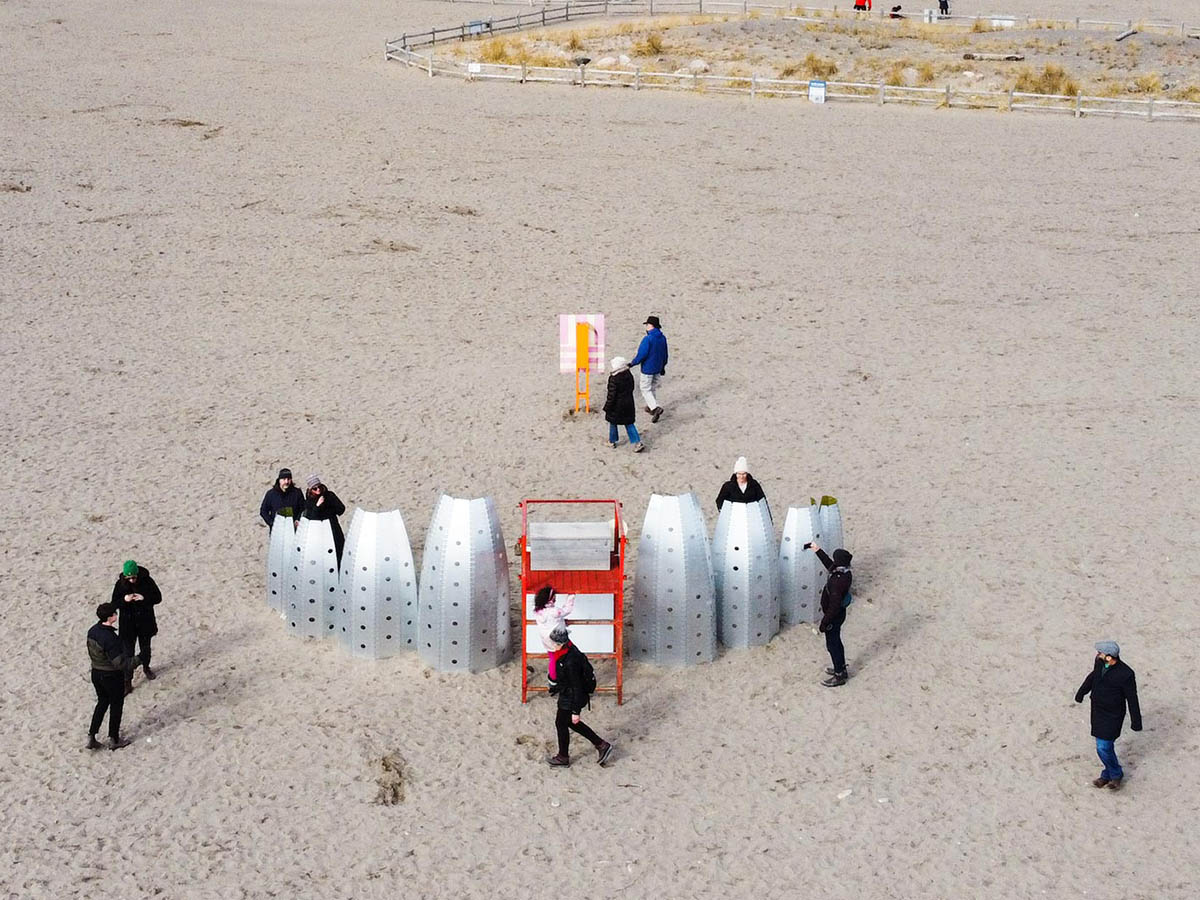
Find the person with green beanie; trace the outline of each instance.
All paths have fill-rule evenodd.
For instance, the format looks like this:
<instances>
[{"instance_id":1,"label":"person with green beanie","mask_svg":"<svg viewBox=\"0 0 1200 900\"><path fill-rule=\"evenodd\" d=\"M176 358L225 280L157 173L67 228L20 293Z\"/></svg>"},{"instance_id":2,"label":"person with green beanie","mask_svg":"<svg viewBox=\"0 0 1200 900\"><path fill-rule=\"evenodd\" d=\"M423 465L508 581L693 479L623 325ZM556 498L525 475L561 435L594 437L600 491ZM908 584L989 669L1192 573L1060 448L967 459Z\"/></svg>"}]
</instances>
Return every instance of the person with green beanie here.
<instances>
[{"instance_id":1,"label":"person with green beanie","mask_svg":"<svg viewBox=\"0 0 1200 900\"><path fill-rule=\"evenodd\" d=\"M138 660L148 681L157 677L150 667L151 657L151 640L158 632L155 608L162 600L161 591L146 568L131 559L125 561L112 593L112 603L116 606L119 616L119 634L124 646L126 656L132 661L136 643L138 651ZM125 694L132 692L132 668L126 673Z\"/></svg>"}]
</instances>

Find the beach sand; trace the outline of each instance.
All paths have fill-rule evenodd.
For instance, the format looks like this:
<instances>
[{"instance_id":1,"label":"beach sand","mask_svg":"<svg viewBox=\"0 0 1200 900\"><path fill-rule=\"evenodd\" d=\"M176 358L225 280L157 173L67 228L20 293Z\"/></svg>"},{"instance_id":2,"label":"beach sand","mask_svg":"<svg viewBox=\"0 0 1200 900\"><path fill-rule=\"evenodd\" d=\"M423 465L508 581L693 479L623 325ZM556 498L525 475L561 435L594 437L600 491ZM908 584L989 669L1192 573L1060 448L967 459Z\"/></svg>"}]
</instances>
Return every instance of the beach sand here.
<instances>
[{"instance_id":1,"label":"beach sand","mask_svg":"<svg viewBox=\"0 0 1200 900\"><path fill-rule=\"evenodd\" d=\"M1182 898L1196 896L1197 695L1183 664L1198 640L1197 474L1197 128L1183 124L810 103L434 80L383 59L384 39L511 9L451 3L7 3L0 5L3 158L0 162L0 318L10 518L3 533L6 591L2 886L10 897L479 897ZM824 643L806 627L686 672L627 664L625 705L600 697L584 718L618 747L605 770L577 738L569 771L543 765L553 732L550 700L519 704L519 663L471 677L433 674L412 654L372 664L290 637L263 601L265 531L255 511L278 466L319 473L350 506L402 509L418 557L437 492L495 497L510 548L522 497L619 497L635 548L649 494L697 490L713 525L713 497L743 454L777 512L825 493L842 502L858 597L843 632L854 678L838 691L820 688ZM647 313L659 314L672 348L660 423L644 425L648 453L609 449L600 417L570 417L571 377L557 374L557 313L605 312L612 354L632 355ZM83 750L92 702L83 637L127 556L148 567L164 590L153 685L138 675L124 715L132 746L116 754ZM1117 743L1129 776L1120 795L1088 786L1098 769L1085 706L1071 702L1100 638L1117 638L1138 677L1146 729ZM383 755L403 759L404 800L376 804ZM1124 19L1126 10L1055 0L1031 12ZM1139 14L1200 22L1200 1L1151 4Z\"/></svg>"}]
</instances>

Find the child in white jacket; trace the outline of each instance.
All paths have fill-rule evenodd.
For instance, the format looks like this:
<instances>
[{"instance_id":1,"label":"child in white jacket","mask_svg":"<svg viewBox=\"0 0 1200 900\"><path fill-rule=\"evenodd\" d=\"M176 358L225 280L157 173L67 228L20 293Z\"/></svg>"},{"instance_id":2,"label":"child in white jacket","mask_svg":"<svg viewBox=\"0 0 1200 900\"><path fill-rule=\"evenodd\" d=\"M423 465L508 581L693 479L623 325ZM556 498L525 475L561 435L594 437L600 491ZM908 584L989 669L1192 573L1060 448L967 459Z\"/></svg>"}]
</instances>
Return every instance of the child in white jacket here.
<instances>
[{"instance_id":1,"label":"child in white jacket","mask_svg":"<svg viewBox=\"0 0 1200 900\"><path fill-rule=\"evenodd\" d=\"M545 586L538 591L534 600L534 618L537 623L541 640L548 655L548 677L551 688L556 684L556 666L558 658L566 651L550 639L550 635L557 629L566 627L568 617L573 610L575 599L575 594L558 595L551 586Z\"/></svg>"}]
</instances>

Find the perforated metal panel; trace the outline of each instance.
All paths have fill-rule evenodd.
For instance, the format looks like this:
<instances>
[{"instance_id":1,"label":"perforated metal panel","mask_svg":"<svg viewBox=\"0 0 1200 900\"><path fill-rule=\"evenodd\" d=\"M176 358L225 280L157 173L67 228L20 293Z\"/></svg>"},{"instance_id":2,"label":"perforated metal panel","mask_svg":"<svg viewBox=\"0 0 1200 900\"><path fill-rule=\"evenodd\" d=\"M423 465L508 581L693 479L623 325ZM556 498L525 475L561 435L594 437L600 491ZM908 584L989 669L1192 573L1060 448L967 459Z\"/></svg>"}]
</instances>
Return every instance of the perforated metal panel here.
<instances>
[{"instance_id":1,"label":"perforated metal panel","mask_svg":"<svg viewBox=\"0 0 1200 900\"><path fill-rule=\"evenodd\" d=\"M778 631L780 614L778 550L766 500L760 500L752 504L725 502L720 511L713 540L712 553L716 595L718 637L729 648L742 648L766 644Z\"/></svg>"},{"instance_id":2,"label":"perforated metal panel","mask_svg":"<svg viewBox=\"0 0 1200 900\"><path fill-rule=\"evenodd\" d=\"M835 498L826 496L822 498L819 509L820 531L818 542L827 553L832 554L834 550L845 547L845 540L841 510Z\"/></svg>"},{"instance_id":3,"label":"perforated metal panel","mask_svg":"<svg viewBox=\"0 0 1200 900\"><path fill-rule=\"evenodd\" d=\"M292 558L296 550L295 531L292 518L288 516L276 516L270 532L267 556L266 573L266 600L270 608L281 614L285 612L287 605L288 586L293 565Z\"/></svg>"},{"instance_id":4,"label":"perforated metal panel","mask_svg":"<svg viewBox=\"0 0 1200 900\"><path fill-rule=\"evenodd\" d=\"M819 507L812 505L804 507L790 507L786 516L780 548L781 620L789 624L814 623L820 620L820 594L826 575L824 567L813 551L803 549L804 544L817 541L820 530Z\"/></svg>"},{"instance_id":5,"label":"perforated metal panel","mask_svg":"<svg viewBox=\"0 0 1200 900\"><path fill-rule=\"evenodd\" d=\"M691 665L713 661L717 652L716 601L712 562L706 526L700 504L694 493L675 496L653 494L648 505L638 546L638 564L634 587L632 655L634 659L662 665Z\"/></svg>"},{"instance_id":6,"label":"perforated metal panel","mask_svg":"<svg viewBox=\"0 0 1200 900\"><path fill-rule=\"evenodd\" d=\"M289 633L309 637L325 637L333 635L334 620L340 605L338 574L332 531L329 521L302 519L295 533L295 548L289 580L286 612Z\"/></svg>"},{"instance_id":7,"label":"perforated metal panel","mask_svg":"<svg viewBox=\"0 0 1200 900\"><path fill-rule=\"evenodd\" d=\"M417 632L418 580L407 530L400 511L373 512L358 508L354 514L343 553L340 612L334 623L341 645L356 657L378 659L390 657L405 649L415 649Z\"/></svg>"},{"instance_id":8,"label":"perforated metal panel","mask_svg":"<svg viewBox=\"0 0 1200 900\"><path fill-rule=\"evenodd\" d=\"M510 652L508 559L500 524L492 498L463 499L440 496L426 538L421 571L418 616L418 650L423 661L439 671L483 671L507 661Z\"/></svg>"}]
</instances>

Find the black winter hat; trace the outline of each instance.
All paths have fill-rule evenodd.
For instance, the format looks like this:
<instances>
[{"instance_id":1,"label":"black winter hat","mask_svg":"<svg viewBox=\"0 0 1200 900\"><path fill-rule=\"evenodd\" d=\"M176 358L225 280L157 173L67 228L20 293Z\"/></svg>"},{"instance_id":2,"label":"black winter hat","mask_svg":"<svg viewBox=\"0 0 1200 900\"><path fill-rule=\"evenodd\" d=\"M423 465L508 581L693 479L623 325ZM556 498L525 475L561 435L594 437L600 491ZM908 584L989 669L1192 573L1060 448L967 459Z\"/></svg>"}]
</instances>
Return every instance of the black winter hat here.
<instances>
[{"instance_id":1,"label":"black winter hat","mask_svg":"<svg viewBox=\"0 0 1200 900\"><path fill-rule=\"evenodd\" d=\"M279 480L285 478L291 479L293 477L290 468L280 468L277 478Z\"/></svg>"},{"instance_id":2,"label":"black winter hat","mask_svg":"<svg viewBox=\"0 0 1200 900\"><path fill-rule=\"evenodd\" d=\"M651 324L654 328L661 329L661 325L660 321L658 317L650 314L643 324Z\"/></svg>"},{"instance_id":3,"label":"black winter hat","mask_svg":"<svg viewBox=\"0 0 1200 900\"><path fill-rule=\"evenodd\" d=\"M835 550L832 555L832 560L836 566L847 567L851 566L852 555L849 551L840 548Z\"/></svg>"}]
</instances>

